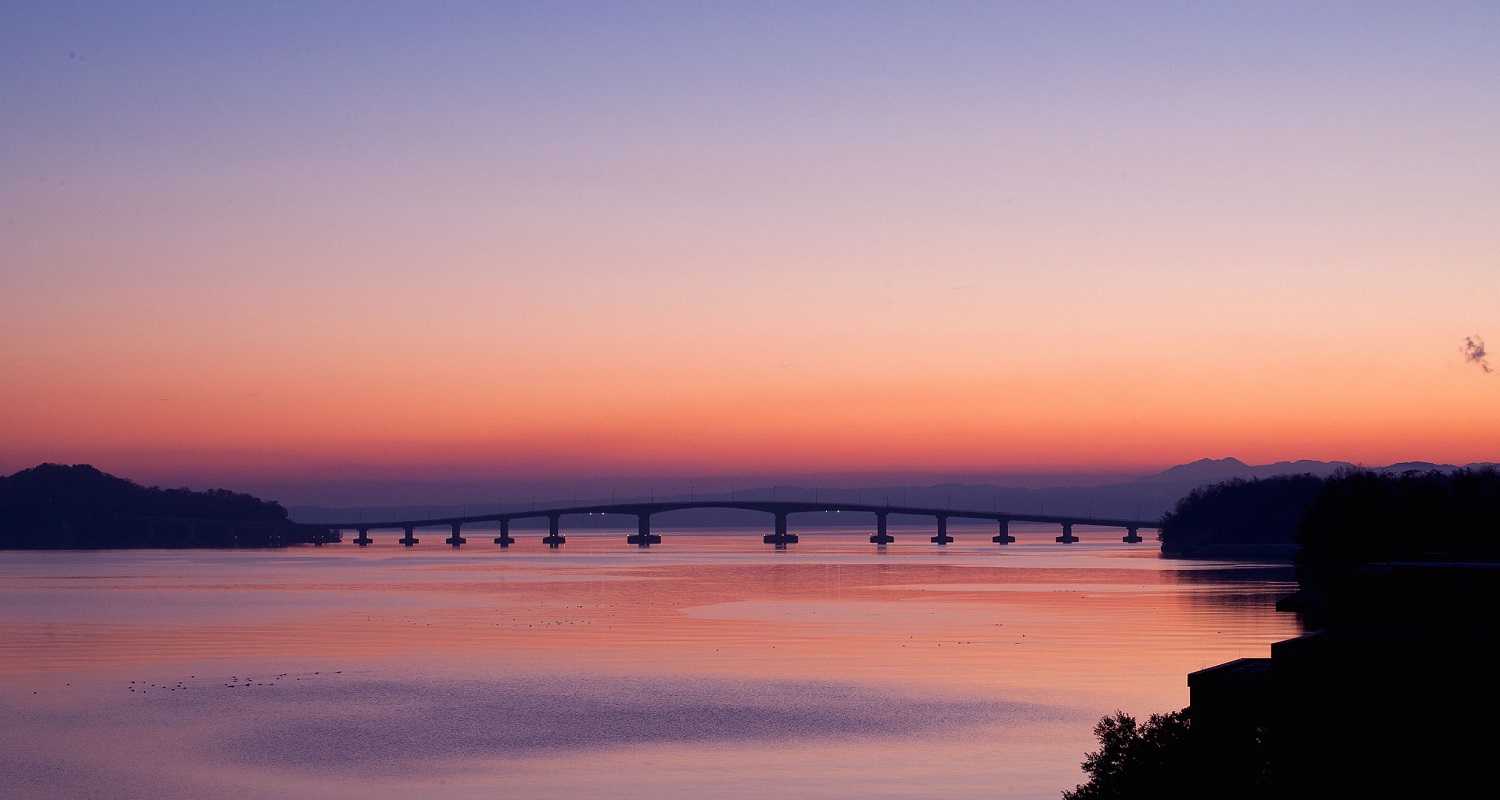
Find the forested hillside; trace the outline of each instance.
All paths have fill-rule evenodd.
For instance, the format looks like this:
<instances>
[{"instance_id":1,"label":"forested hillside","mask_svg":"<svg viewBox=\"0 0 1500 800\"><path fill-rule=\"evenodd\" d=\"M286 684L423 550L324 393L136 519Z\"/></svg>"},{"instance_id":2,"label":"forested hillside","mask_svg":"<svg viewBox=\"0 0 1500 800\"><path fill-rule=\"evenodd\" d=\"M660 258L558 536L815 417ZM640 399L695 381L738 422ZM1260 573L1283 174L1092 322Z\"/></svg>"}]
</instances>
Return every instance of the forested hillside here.
<instances>
[{"instance_id":1,"label":"forested hillside","mask_svg":"<svg viewBox=\"0 0 1500 800\"><path fill-rule=\"evenodd\" d=\"M0 479L0 549L81 549L147 547L265 547L308 541L325 533L290 522L284 507L246 494L220 489L205 491L146 487L86 465L43 464Z\"/></svg>"}]
</instances>

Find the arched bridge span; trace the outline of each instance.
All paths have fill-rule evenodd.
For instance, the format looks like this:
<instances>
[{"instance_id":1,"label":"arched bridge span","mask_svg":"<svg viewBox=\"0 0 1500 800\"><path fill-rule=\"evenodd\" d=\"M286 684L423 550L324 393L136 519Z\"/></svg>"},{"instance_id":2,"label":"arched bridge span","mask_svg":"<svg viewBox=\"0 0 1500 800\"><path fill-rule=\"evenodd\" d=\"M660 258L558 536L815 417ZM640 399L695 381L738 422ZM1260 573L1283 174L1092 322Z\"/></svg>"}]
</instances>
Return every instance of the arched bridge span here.
<instances>
[{"instance_id":1,"label":"arched bridge span","mask_svg":"<svg viewBox=\"0 0 1500 800\"><path fill-rule=\"evenodd\" d=\"M509 531L512 521L523 519L548 519L548 533L542 541L554 548L567 541L561 532L561 518L576 515L620 515L637 517L637 532L627 536L627 542L645 547L661 541L660 535L651 532L651 516L690 509L729 509L768 513L774 518L774 531L763 536L765 542L779 547L798 541L798 535L787 531L787 518L793 514L822 512L869 513L875 517L877 531L869 538L872 543L883 545L895 541L886 524L890 515L934 518L937 532L930 540L943 546L955 540L948 532L949 519L995 521L998 531L991 541L1004 545L1015 541L1008 529L1011 522L1058 524L1063 532L1055 541L1066 544L1080 541L1072 532L1075 525L1123 528L1125 543L1141 543L1140 529L1159 529L1158 521L1002 511L988 511L881 504L787 501L721 500L696 500L688 501L632 502L571 506L466 516L365 522L327 523L326 528L358 531L357 545L371 544L370 530L400 530L405 533L399 543L409 546L417 544L416 528L449 527L452 535L445 542L457 548L468 541L460 534L463 525L498 523L501 532L493 541L504 548L515 542Z\"/></svg>"}]
</instances>

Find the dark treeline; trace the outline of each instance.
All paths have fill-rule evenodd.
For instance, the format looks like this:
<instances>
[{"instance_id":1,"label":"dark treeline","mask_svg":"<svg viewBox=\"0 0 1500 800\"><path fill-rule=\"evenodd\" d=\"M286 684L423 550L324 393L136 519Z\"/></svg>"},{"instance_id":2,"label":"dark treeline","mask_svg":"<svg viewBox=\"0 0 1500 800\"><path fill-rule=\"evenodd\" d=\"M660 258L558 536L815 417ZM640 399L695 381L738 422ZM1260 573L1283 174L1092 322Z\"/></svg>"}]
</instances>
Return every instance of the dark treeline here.
<instances>
[{"instance_id":1,"label":"dark treeline","mask_svg":"<svg viewBox=\"0 0 1500 800\"><path fill-rule=\"evenodd\" d=\"M1299 583L1310 589L1323 581L1329 571L1342 565L1383 562L1465 562L1494 561L1500 558L1500 472L1490 467L1451 471L1410 472L1395 476L1359 470L1343 471L1328 479L1302 518L1297 533Z\"/></svg>"},{"instance_id":2,"label":"dark treeline","mask_svg":"<svg viewBox=\"0 0 1500 800\"><path fill-rule=\"evenodd\" d=\"M1215 483L1193 490L1162 518L1159 537L1164 555L1175 557L1205 555L1239 547L1294 546L1300 566L1312 576L1328 561L1457 560L1490 559L1496 555L1496 531L1500 529L1500 473L1491 467L1445 471L1412 471L1396 474L1345 468L1326 478L1305 474Z\"/></svg>"},{"instance_id":3,"label":"dark treeline","mask_svg":"<svg viewBox=\"0 0 1500 800\"><path fill-rule=\"evenodd\" d=\"M0 479L0 549L95 549L149 547L266 547L328 539L328 532L292 523L283 506L246 494L220 489L201 491L147 487L102 472L89 465L43 464Z\"/></svg>"},{"instance_id":4,"label":"dark treeline","mask_svg":"<svg viewBox=\"0 0 1500 800\"><path fill-rule=\"evenodd\" d=\"M1277 608L1301 613L1307 634L1271 645L1271 658L1246 658L1193 673L1191 707L1139 723L1121 712L1101 720L1094 731L1101 745L1082 764L1089 780L1063 796L1071 800L1150 797L1298 798L1387 795L1397 786L1416 787L1423 796L1469 796L1493 790L1492 771L1487 768L1493 737L1474 731L1500 713L1500 688L1486 678L1492 643L1500 639L1500 616L1493 613L1500 583L1500 472L1486 468L1392 474L1349 468L1324 479L1309 475L1216 484L1193 493L1163 520L1163 545L1188 550L1209 542L1246 542L1274 534L1295 541L1298 593ZM1255 525L1275 525L1275 531L1249 531Z\"/></svg>"},{"instance_id":5,"label":"dark treeline","mask_svg":"<svg viewBox=\"0 0 1500 800\"><path fill-rule=\"evenodd\" d=\"M1306 511L1324 488L1324 479L1311 474L1296 474L1246 480L1238 478L1197 488L1181 499L1173 510L1162 518L1159 537L1164 555L1175 557L1212 554L1214 550L1242 547L1290 547L1294 545L1298 527Z\"/></svg>"}]
</instances>

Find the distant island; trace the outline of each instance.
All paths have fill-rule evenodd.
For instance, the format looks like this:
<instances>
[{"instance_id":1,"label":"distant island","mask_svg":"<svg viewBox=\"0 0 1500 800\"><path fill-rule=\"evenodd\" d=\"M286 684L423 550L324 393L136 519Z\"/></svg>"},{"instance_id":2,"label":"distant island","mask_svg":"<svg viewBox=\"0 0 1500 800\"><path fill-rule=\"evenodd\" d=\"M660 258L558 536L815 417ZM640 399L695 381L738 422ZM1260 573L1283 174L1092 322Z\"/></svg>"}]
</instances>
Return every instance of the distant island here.
<instances>
[{"instance_id":1,"label":"distant island","mask_svg":"<svg viewBox=\"0 0 1500 800\"><path fill-rule=\"evenodd\" d=\"M48 463L0 478L0 549L236 548L289 546L293 544L338 541L337 532L292 522L283 506L245 494L221 489L200 491L146 487L86 465L61 465Z\"/></svg>"}]
</instances>

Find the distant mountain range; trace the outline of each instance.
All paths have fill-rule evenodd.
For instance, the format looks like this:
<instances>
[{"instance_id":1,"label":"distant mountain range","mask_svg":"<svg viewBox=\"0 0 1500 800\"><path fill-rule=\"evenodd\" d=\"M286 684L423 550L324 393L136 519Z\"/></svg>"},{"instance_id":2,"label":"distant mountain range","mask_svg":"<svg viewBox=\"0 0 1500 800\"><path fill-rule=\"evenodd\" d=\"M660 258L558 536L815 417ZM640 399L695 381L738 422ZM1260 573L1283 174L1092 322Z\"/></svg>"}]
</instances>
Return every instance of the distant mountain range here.
<instances>
[{"instance_id":1,"label":"distant mountain range","mask_svg":"<svg viewBox=\"0 0 1500 800\"><path fill-rule=\"evenodd\" d=\"M1178 501L1198 486L1237 478L1250 479L1282 474L1310 473L1324 478L1342 468L1364 468L1379 472L1454 471L1458 466L1409 461L1375 468L1346 462L1288 461L1253 466L1235 458L1206 458L1123 483L1027 488L955 483L920 486L885 486L856 489L820 489L783 485L737 490L732 499L751 500L819 500L946 508L994 510L1156 520L1175 507ZM476 515L518 510L518 504L473 503L465 505L413 505L361 508L309 506L294 506L289 510L294 521L314 524L354 521L382 521ZM674 512L652 522L655 527L678 527L764 525L764 520L753 514L747 519L744 512L705 509ZM635 523L624 516L569 519L569 527L619 527ZM582 498L535 503L538 509L609 502ZM657 496L660 501L718 499L731 499L728 494ZM821 515L801 515L793 524L815 525L823 522ZM826 521L861 524L864 520L831 518ZM643 501L644 497L619 497L618 502ZM1473 468L1497 465L1487 462L1464 465Z\"/></svg>"},{"instance_id":2,"label":"distant mountain range","mask_svg":"<svg viewBox=\"0 0 1500 800\"><path fill-rule=\"evenodd\" d=\"M1247 479L1289 474L1309 474L1326 477L1341 469L1368 469L1375 472L1398 474L1409 471L1429 472L1434 470L1446 472L1457 470L1461 466L1423 462L1403 462L1381 467L1370 467L1342 461L1327 462L1310 460L1288 461L1252 466L1232 457L1220 459L1205 458L1186 464L1175 466L1155 475L1138 478L1137 483L1173 482L1186 480L1209 483L1238 478ZM1468 468L1495 467L1493 461L1463 465Z\"/></svg>"}]
</instances>

